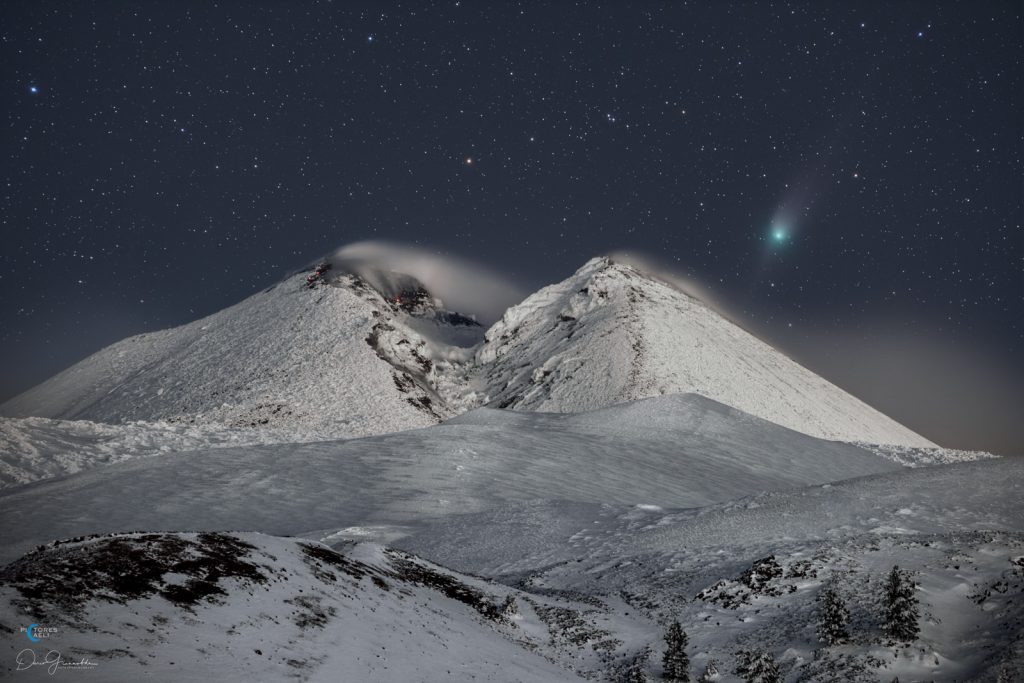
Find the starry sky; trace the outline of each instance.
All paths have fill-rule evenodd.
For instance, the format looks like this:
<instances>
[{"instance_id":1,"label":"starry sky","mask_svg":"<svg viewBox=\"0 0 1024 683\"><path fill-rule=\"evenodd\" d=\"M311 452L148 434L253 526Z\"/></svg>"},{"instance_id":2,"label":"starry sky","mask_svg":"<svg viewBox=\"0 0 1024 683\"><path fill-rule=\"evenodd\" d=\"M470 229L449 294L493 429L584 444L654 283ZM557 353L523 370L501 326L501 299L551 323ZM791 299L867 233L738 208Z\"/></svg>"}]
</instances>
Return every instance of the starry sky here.
<instances>
[{"instance_id":1,"label":"starry sky","mask_svg":"<svg viewBox=\"0 0 1024 683\"><path fill-rule=\"evenodd\" d=\"M531 289L562 279L590 257L622 248L649 254L710 289L737 321L820 373L943 445L1024 453L1024 316L1022 8L1019 2L779 3L667 2L59 2L5 2L1 11L4 180L0 264L0 401L126 335L187 322L230 305L322 254L358 240L390 240L476 260Z\"/></svg>"}]
</instances>

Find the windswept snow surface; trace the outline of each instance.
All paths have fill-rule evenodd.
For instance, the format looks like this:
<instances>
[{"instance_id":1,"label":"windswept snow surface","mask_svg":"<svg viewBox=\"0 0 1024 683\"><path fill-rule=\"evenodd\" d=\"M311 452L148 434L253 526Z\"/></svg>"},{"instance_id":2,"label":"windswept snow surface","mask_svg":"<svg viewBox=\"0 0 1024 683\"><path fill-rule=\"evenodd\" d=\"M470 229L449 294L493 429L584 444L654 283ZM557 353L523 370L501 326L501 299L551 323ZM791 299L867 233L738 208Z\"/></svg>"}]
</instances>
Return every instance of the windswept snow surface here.
<instances>
[{"instance_id":1,"label":"windswept snow surface","mask_svg":"<svg viewBox=\"0 0 1024 683\"><path fill-rule=\"evenodd\" d=\"M42 418L0 418L0 489L136 458L185 451L232 446L313 441L327 439L330 433L276 427L225 427L214 424L191 424L164 422L150 423L140 421L119 425L92 422L84 420L67 421Z\"/></svg>"},{"instance_id":2,"label":"windswept snow surface","mask_svg":"<svg viewBox=\"0 0 1024 683\"><path fill-rule=\"evenodd\" d=\"M68 421L43 418L0 418L0 489L136 458L186 451L238 446L296 443L333 440L334 430L330 425L303 427L225 427L215 423L149 422L138 421L117 425L80 420ZM617 437L647 439L656 431L706 433L707 438L726 442L732 438L728 420L714 426L716 411L698 414L699 397L663 401L658 409L654 403L622 404L611 409L564 416L480 409L449 420L448 425L471 425L523 429L532 424L537 429L551 429L556 433L577 432L583 437L611 435ZM918 467L996 457L988 453L936 448L873 445L857 443L858 447L905 466ZM745 423L744 414L734 410L729 415L738 423ZM688 411L680 408L687 400L690 404Z\"/></svg>"},{"instance_id":3,"label":"windswept snow surface","mask_svg":"<svg viewBox=\"0 0 1024 683\"><path fill-rule=\"evenodd\" d=\"M494 406L519 409L564 412L587 410L644 397L687 392L697 393L784 426L825 439L931 447L935 445L803 367L675 287L607 258L594 258L568 279L543 289L511 309L487 333L485 342L477 352L478 377Z\"/></svg>"},{"instance_id":4,"label":"windswept snow surface","mask_svg":"<svg viewBox=\"0 0 1024 683\"><path fill-rule=\"evenodd\" d=\"M446 310L413 278L391 272L377 279L377 289L356 275L319 269L306 278L300 273L222 312L177 328L132 337L108 347L0 407L4 415L118 423L140 420L258 427L263 425L327 431L335 438L370 435L427 426L481 405L544 412L577 412L665 394L697 393L792 429L826 439L934 448L933 444L801 366L678 289L631 266L600 257L589 262L567 280L545 288L510 309L486 334L472 320Z\"/></svg>"},{"instance_id":5,"label":"windswept snow surface","mask_svg":"<svg viewBox=\"0 0 1024 683\"><path fill-rule=\"evenodd\" d=\"M878 474L828 485L764 494L692 510L661 510L645 506L565 506L556 502L504 507L487 513L446 519L401 542L404 548L465 571L488 575L524 590L555 595L619 596L634 610L663 625L677 618L689 635L689 654L697 674L712 657L730 682L737 649L744 647L771 651L788 681L953 681L1024 680L1024 458L1003 458ZM894 564L912 572L919 589L921 636L906 647L887 639L880 619L884 579ZM818 597L828 582L835 581L851 615L849 643L828 648L817 639ZM578 530L563 542L568 517L577 521ZM496 536L480 532L496 527L507 531Z\"/></svg>"},{"instance_id":6,"label":"windswept snow surface","mask_svg":"<svg viewBox=\"0 0 1024 683\"><path fill-rule=\"evenodd\" d=\"M898 465L856 446L809 437L695 395L661 397L580 415L520 413L483 409L436 427L347 441L215 449L134 460L0 492L0 522L5 530L0 559L10 559L41 541L90 533L134 530L251 529L279 535L354 526L382 529L370 537L386 541L427 519L489 509L499 503L551 498L590 503L648 504L666 507L695 507L761 492L903 469ZM138 507L124 504L137 499Z\"/></svg>"},{"instance_id":7,"label":"windswept snow surface","mask_svg":"<svg viewBox=\"0 0 1024 683\"><path fill-rule=\"evenodd\" d=\"M494 575L514 574L535 567L563 567L568 574L588 573L567 563L578 557L634 557L650 553L683 554L715 564L714 558L741 550L756 556L794 541L841 545L859 537L918 536L994 531L1024 533L1024 458L997 458L942 466L907 469L783 491L765 492L720 503L682 510L649 505L569 504L562 501L535 501L497 506L483 513L447 517L422 526L414 537L401 541L401 546L466 572ZM533 536L549 526L560 527L562 518L574 520L578 527L567 543L534 542ZM526 534L477 535L480 528L534 529Z\"/></svg>"}]
</instances>

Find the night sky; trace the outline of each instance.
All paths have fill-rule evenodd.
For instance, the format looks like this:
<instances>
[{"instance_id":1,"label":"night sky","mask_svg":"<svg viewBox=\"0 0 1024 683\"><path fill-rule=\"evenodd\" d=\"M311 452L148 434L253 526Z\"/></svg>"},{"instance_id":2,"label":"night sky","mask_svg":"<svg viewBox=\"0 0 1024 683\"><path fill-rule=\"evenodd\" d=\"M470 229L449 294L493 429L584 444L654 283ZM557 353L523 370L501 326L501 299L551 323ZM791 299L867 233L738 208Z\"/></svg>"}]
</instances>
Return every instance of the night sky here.
<instances>
[{"instance_id":1,"label":"night sky","mask_svg":"<svg viewBox=\"0 0 1024 683\"><path fill-rule=\"evenodd\" d=\"M470 258L510 275L528 291L567 276L587 259L619 248L647 252L711 289L735 319L827 377L943 445L1024 453L1024 313L1022 12L1020 2L760 3L605 3L55 2L5 2L1 10L5 164L0 253L0 401L128 334L184 323L236 302L319 255L356 240L391 240Z\"/></svg>"}]
</instances>

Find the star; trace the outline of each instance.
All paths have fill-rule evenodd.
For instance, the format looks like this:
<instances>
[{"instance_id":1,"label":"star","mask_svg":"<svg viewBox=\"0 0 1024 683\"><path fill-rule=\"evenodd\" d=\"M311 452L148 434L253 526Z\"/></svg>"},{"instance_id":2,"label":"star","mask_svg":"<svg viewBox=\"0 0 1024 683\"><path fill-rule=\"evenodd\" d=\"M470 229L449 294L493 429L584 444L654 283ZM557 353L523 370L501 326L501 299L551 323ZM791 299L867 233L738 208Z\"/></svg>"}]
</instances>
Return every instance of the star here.
<instances>
[{"instance_id":1,"label":"star","mask_svg":"<svg viewBox=\"0 0 1024 683\"><path fill-rule=\"evenodd\" d=\"M39 90L38 86L34 85L30 85L28 89L31 94L38 94Z\"/></svg>"}]
</instances>

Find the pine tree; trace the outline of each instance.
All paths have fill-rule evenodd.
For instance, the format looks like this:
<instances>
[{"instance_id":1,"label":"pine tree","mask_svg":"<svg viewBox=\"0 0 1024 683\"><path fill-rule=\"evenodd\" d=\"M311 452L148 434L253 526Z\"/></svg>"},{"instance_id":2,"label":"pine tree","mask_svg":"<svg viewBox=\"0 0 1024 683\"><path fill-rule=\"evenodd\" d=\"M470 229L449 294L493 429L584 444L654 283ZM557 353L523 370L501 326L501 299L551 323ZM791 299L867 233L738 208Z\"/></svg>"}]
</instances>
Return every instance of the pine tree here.
<instances>
[{"instance_id":1,"label":"pine tree","mask_svg":"<svg viewBox=\"0 0 1024 683\"><path fill-rule=\"evenodd\" d=\"M907 643L916 640L919 632L918 617L918 601L916 595L917 586L909 572L900 570L898 566L894 566L887 579L884 600L884 626L888 635L897 641Z\"/></svg>"},{"instance_id":2,"label":"pine tree","mask_svg":"<svg viewBox=\"0 0 1024 683\"><path fill-rule=\"evenodd\" d=\"M626 672L625 683L647 683L648 679L643 667L634 662Z\"/></svg>"},{"instance_id":3,"label":"pine tree","mask_svg":"<svg viewBox=\"0 0 1024 683\"><path fill-rule=\"evenodd\" d=\"M828 645L836 645L844 642L850 637L846 628L849 618L849 613L844 602L833 584L828 586L820 598L821 606L819 614L818 629L819 639Z\"/></svg>"},{"instance_id":4,"label":"pine tree","mask_svg":"<svg viewBox=\"0 0 1024 683\"><path fill-rule=\"evenodd\" d=\"M500 612L506 617L510 617L519 613L518 604L515 597L508 594L499 608Z\"/></svg>"},{"instance_id":5,"label":"pine tree","mask_svg":"<svg viewBox=\"0 0 1024 683\"><path fill-rule=\"evenodd\" d=\"M665 679L676 683L689 683L689 658L685 651L688 643L688 638L678 621L674 621L670 626L664 637L667 647L662 660Z\"/></svg>"},{"instance_id":6,"label":"pine tree","mask_svg":"<svg viewBox=\"0 0 1024 683\"><path fill-rule=\"evenodd\" d=\"M626 670L624 678L625 683L647 683L648 679L646 672L647 663L651 653L650 647L647 647L636 656L628 669Z\"/></svg>"},{"instance_id":7,"label":"pine tree","mask_svg":"<svg viewBox=\"0 0 1024 683\"><path fill-rule=\"evenodd\" d=\"M778 670L773 657L769 652L761 650L748 651L740 650L736 656L737 663L735 673L743 678L746 683L782 683L782 678Z\"/></svg>"},{"instance_id":8,"label":"pine tree","mask_svg":"<svg viewBox=\"0 0 1024 683\"><path fill-rule=\"evenodd\" d=\"M721 677L717 667L717 663L712 657L707 663L704 671L698 680L698 683L714 683L720 680Z\"/></svg>"}]
</instances>

